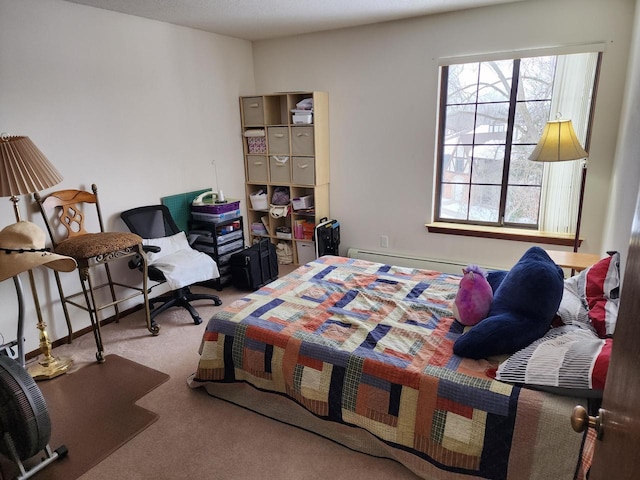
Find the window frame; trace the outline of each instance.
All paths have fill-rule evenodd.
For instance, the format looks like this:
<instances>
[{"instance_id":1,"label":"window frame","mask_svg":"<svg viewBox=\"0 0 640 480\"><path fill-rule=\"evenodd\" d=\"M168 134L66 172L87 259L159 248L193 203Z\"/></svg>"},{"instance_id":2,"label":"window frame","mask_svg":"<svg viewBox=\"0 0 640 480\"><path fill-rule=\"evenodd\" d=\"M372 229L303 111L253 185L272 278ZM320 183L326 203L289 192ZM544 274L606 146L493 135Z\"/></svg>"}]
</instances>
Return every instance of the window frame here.
<instances>
[{"instance_id":1,"label":"window frame","mask_svg":"<svg viewBox=\"0 0 640 480\"><path fill-rule=\"evenodd\" d=\"M509 175L511 152L514 141L513 137L516 115L518 85L520 81L520 63L523 58L532 57L557 56L579 53L592 53L597 54L590 106L585 137L585 150L589 150L601 64L605 44L589 44L585 45L498 53L466 57L443 59L439 60L439 89L435 167L434 203L432 214L433 222L428 225L429 231L461 235L488 236L515 239L529 239L532 233L536 238L547 238L548 243L566 244L568 235L561 233L545 233L540 230L540 202L537 224L532 224L505 222L507 192L509 185ZM445 170L443 162L446 149L445 136L447 105L447 96L449 85L449 67L456 64L478 63L494 61L495 60L511 60L515 62L512 67L513 77L509 99L504 158L505 160L500 187L498 222L486 222L475 220L448 218L441 217L442 195ZM545 180L543 177L540 184L541 196L545 188ZM575 232L569 235L574 238ZM468 183L470 189L473 183ZM477 231L473 232L475 226Z\"/></svg>"}]
</instances>

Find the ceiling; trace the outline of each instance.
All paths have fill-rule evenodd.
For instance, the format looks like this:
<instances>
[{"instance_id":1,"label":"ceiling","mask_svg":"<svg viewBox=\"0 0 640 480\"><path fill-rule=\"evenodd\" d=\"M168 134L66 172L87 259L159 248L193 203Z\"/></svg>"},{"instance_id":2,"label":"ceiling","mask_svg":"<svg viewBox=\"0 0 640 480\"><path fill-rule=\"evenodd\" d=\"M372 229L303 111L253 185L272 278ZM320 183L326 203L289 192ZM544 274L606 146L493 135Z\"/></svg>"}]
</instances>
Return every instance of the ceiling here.
<instances>
[{"instance_id":1,"label":"ceiling","mask_svg":"<svg viewBox=\"0 0 640 480\"><path fill-rule=\"evenodd\" d=\"M406 18L524 0L249 0L66 0L71 2L174 24L252 41L375 23Z\"/></svg>"}]
</instances>

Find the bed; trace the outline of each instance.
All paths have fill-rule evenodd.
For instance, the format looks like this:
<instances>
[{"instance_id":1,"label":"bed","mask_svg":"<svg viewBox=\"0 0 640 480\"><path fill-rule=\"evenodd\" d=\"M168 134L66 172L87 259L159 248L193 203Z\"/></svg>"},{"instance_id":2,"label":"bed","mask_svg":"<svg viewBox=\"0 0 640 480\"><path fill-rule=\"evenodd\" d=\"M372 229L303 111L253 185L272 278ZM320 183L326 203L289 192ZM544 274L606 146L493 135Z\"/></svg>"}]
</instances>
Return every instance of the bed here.
<instances>
[{"instance_id":1,"label":"bed","mask_svg":"<svg viewBox=\"0 0 640 480\"><path fill-rule=\"evenodd\" d=\"M365 453L394 459L424 479L583 479L590 464L594 438L589 432L581 434L572 431L569 419L574 406L588 403L586 398L551 393L495 380L499 359L472 360L453 355L452 345L463 332L463 326L454 319L451 308L461 276L325 255L229 305L211 317L202 340L197 370L188 380L189 385L300 427L306 428Z\"/></svg>"}]
</instances>

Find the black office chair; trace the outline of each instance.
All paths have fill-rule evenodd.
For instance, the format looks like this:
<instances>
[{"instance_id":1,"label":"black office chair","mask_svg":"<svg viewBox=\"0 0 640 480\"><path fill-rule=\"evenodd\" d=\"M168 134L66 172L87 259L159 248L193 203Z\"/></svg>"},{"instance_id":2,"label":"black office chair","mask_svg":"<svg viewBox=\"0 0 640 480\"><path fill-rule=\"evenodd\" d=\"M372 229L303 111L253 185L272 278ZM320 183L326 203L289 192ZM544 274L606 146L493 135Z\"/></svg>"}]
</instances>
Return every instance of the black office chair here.
<instances>
[{"instance_id":1,"label":"black office chair","mask_svg":"<svg viewBox=\"0 0 640 480\"><path fill-rule=\"evenodd\" d=\"M155 324L154 317L171 307L181 307L186 309L192 317L195 325L200 324L202 320L197 311L190 302L197 300L211 300L217 306L222 304L220 298L213 294L198 294L190 292L190 284L216 279L219 275L215 261L206 254L193 249L187 242L185 234L179 229L165 205L153 205L135 208L122 212L120 216L131 232L136 234L143 238L143 249L147 254L149 279L156 282L150 289L167 282L179 285L172 292L149 299L151 309L151 321ZM189 285L182 285L171 278L176 270L180 270L181 264L190 276ZM211 272L196 277L192 273L197 269L185 266L185 262ZM130 267L139 268L139 262L130 261ZM155 303L161 303L160 307L154 308ZM172 259L179 261L174 264L170 264ZM161 251L163 247L158 245L164 245L166 252ZM180 248L174 252L177 244Z\"/></svg>"}]
</instances>

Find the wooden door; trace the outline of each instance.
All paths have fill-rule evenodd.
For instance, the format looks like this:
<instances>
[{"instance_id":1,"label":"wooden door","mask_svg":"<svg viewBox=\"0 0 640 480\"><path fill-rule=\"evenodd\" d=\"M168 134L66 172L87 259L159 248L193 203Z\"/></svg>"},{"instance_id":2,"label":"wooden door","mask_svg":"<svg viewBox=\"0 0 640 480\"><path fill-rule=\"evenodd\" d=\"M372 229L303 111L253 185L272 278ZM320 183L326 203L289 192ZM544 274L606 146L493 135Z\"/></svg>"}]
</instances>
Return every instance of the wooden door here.
<instances>
[{"instance_id":1,"label":"wooden door","mask_svg":"<svg viewBox=\"0 0 640 480\"><path fill-rule=\"evenodd\" d=\"M621 295L611 360L604 392L601 418L603 434L601 440L596 442L594 460L590 475L590 480L627 480L640 478L640 457L638 453L640 446L640 203L635 212L630 245Z\"/></svg>"}]
</instances>

